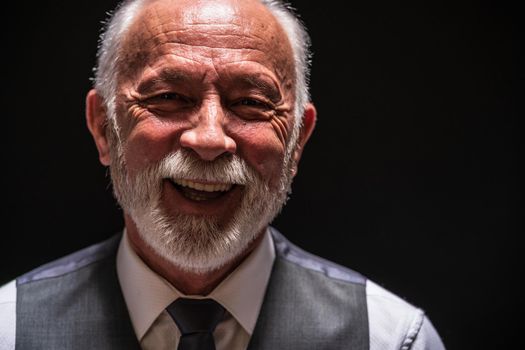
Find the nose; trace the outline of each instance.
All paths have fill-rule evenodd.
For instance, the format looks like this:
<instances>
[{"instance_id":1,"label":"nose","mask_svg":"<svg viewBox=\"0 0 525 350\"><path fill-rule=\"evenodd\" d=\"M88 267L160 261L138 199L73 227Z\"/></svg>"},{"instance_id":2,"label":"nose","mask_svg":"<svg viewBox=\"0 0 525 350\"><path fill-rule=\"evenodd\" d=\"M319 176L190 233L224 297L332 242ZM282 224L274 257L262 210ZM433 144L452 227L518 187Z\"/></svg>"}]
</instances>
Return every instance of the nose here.
<instances>
[{"instance_id":1,"label":"nose","mask_svg":"<svg viewBox=\"0 0 525 350\"><path fill-rule=\"evenodd\" d=\"M192 150L202 159L210 162L225 153L235 153L236 149L236 144L234 140L226 134L223 127L224 117L224 113L220 101L211 100L204 102L199 110L197 124L190 129L184 131L180 138L180 146Z\"/></svg>"}]
</instances>

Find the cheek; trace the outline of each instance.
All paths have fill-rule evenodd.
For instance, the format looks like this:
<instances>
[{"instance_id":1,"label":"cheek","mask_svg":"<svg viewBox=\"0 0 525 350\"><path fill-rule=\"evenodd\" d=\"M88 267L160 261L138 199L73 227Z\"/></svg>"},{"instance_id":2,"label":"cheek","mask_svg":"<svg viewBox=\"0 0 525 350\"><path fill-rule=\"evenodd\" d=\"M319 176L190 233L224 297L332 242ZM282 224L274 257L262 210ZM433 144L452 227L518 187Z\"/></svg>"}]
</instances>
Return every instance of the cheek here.
<instances>
[{"instance_id":1,"label":"cheek","mask_svg":"<svg viewBox=\"0 0 525 350\"><path fill-rule=\"evenodd\" d=\"M267 124L263 126L245 127L236 133L235 138L238 149L238 154L265 179L269 179L271 184L276 185L280 177L285 151L285 147L271 125Z\"/></svg>"},{"instance_id":2,"label":"cheek","mask_svg":"<svg viewBox=\"0 0 525 350\"><path fill-rule=\"evenodd\" d=\"M178 146L178 139L177 134L179 134L180 127L174 123L163 123L155 119L151 119L137 124L129 135L125 142L124 149L125 157L130 174L142 170L146 167L159 162L162 159L168 154L174 151Z\"/></svg>"}]
</instances>

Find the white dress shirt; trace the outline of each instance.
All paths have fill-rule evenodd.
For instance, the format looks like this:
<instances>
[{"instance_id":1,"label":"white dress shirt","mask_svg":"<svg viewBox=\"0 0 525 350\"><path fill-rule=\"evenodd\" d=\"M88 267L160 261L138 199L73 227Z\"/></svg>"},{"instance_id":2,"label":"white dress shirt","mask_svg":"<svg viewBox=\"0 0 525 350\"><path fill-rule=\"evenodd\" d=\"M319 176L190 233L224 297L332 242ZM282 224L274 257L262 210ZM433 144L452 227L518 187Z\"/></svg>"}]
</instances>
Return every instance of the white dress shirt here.
<instances>
[{"instance_id":1,"label":"white dress shirt","mask_svg":"<svg viewBox=\"0 0 525 350\"><path fill-rule=\"evenodd\" d=\"M136 254L130 246L125 234L117 252L117 273L135 333L143 349L176 349L180 333L175 323L164 309L173 301L179 297L199 297L183 295L163 278L149 268ZM234 349L246 349L261 307L275 257L275 251L271 234L267 231L261 243L207 298L211 298L222 304L229 313L228 318L217 326L214 336L216 340L217 350ZM370 350L441 350L445 349L439 336L429 320L420 309L415 307L367 279L366 292L368 312L370 343ZM16 331L16 280L0 287L0 350L14 350Z\"/></svg>"},{"instance_id":2,"label":"white dress shirt","mask_svg":"<svg viewBox=\"0 0 525 350\"><path fill-rule=\"evenodd\" d=\"M206 297L198 296L184 295L163 278L148 267L137 255L131 247L125 233L117 251L117 272L119 280L134 329L138 339L143 349L176 349L179 341L180 331L165 309L175 300L180 297L201 299L210 298L220 303L229 313L228 317L218 325L214 333L217 350L236 349L246 349L254 328L262 303L275 257L275 252L271 236L267 230L262 241L246 259Z\"/></svg>"}]
</instances>

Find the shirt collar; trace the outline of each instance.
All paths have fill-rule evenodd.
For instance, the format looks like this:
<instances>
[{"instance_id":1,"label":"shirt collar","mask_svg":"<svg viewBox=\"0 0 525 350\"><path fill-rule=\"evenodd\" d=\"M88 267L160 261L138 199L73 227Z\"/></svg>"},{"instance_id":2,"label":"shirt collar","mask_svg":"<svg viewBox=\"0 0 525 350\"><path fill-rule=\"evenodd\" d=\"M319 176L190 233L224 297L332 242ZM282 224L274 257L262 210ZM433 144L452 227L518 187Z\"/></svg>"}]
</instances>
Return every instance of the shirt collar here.
<instances>
[{"instance_id":1,"label":"shirt collar","mask_svg":"<svg viewBox=\"0 0 525 350\"><path fill-rule=\"evenodd\" d=\"M200 298L195 296L187 296L180 292L166 280L148 267L131 247L125 230L117 252L117 273L124 297L136 335L140 341L149 328L166 307L179 297ZM272 238L268 228L261 242L247 258L224 280L206 297L214 299L224 306L246 331L251 335L255 327L275 258L275 252Z\"/></svg>"}]
</instances>

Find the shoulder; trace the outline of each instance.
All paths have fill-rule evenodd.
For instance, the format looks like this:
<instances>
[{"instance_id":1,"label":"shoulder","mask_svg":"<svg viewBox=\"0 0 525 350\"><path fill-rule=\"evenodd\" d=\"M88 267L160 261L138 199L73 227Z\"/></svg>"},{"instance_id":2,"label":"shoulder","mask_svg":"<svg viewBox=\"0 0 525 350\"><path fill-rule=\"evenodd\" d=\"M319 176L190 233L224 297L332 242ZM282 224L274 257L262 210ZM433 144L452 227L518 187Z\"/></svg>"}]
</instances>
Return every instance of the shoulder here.
<instances>
[{"instance_id":1,"label":"shoulder","mask_svg":"<svg viewBox=\"0 0 525 350\"><path fill-rule=\"evenodd\" d=\"M427 349L438 350L445 348L437 332L423 310L412 305L396 295L381 287L368 279L366 291L368 308L368 313L370 332L370 349L391 349L414 350Z\"/></svg>"},{"instance_id":2,"label":"shoulder","mask_svg":"<svg viewBox=\"0 0 525 350\"><path fill-rule=\"evenodd\" d=\"M16 279L17 286L24 285L33 282L60 277L73 273L106 260L115 256L121 236L121 234L117 234L106 240L83 249L54 261L41 266L23 275Z\"/></svg>"},{"instance_id":3,"label":"shoulder","mask_svg":"<svg viewBox=\"0 0 525 350\"><path fill-rule=\"evenodd\" d=\"M17 299L17 289L32 282L42 281L59 277L65 276L101 262L115 256L119 241L120 243L121 234L117 234L102 242L93 245L38 267L30 271L0 287L0 313L4 320L4 311L11 307L15 307Z\"/></svg>"},{"instance_id":4,"label":"shoulder","mask_svg":"<svg viewBox=\"0 0 525 350\"><path fill-rule=\"evenodd\" d=\"M334 263L305 251L295 245L289 241L278 231L274 228L270 228L276 251L276 255L278 259L281 259L310 272L324 276L327 280L339 281L343 283L348 283L365 286L366 282L366 278L358 272Z\"/></svg>"},{"instance_id":5,"label":"shoulder","mask_svg":"<svg viewBox=\"0 0 525 350\"><path fill-rule=\"evenodd\" d=\"M276 254L278 258L296 266L301 270L306 271L311 275L322 276L314 279L317 286L322 283L321 288L331 288L330 286L345 284L359 288L365 292L366 308L368 316L370 343L370 350L385 349L419 350L423 349L440 350L444 348L439 336L423 311L371 281L361 274L355 271L309 253L292 244L280 233L272 227L271 231L276 250ZM339 289L345 291L349 289ZM330 298L332 301L337 299Z\"/></svg>"},{"instance_id":6,"label":"shoulder","mask_svg":"<svg viewBox=\"0 0 525 350\"><path fill-rule=\"evenodd\" d=\"M71 344L77 344L79 348L101 349L112 348L135 348L136 342L126 306L122 296L116 269L116 254L121 237L120 233L109 239L42 266L16 279L15 308L12 313L15 321L11 324L8 337L12 340L15 336L17 347L26 349L41 348L65 349L71 348ZM96 333L97 337L89 336Z\"/></svg>"},{"instance_id":7,"label":"shoulder","mask_svg":"<svg viewBox=\"0 0 525 350\"><path fill-rule=\"evenodd\" d=\"M43 318L50 318L59 319L68 315L76 308L83 308L82 303L89 303L94 307L103 307L109 298L118 294L113 291L120 290L116 270L116 252L122 235L118 234L102 242L88 247L54 261L41 266L21 276L16 279L16 309L17 319L35 319L34 310L38 309Z\"/></svg>"},{"instance_id":8,"label":"shoulder","mask_svg":"<svg viewBox=\"0 0 525 350\"><path fill-rule=\"evenodd\" d=\"M0 349L6 350L9 349L15 349L15 335L16 313L16 286L15 281L12 281L0 287Z\"/></svg>"}]
</instances>

